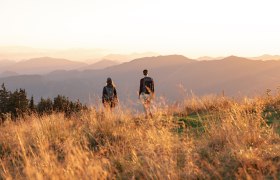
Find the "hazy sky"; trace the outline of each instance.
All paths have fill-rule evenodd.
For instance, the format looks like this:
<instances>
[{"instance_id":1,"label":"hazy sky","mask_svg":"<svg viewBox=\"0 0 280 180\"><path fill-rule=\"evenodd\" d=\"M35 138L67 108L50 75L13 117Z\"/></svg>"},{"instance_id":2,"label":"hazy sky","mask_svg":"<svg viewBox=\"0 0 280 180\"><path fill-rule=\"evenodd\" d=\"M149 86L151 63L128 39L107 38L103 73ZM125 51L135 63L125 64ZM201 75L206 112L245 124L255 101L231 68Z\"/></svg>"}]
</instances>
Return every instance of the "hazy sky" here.
<instances>
[{"instance_id":1,"label":"hazy sky","mask_svg":"<svg viewBox=\"0 0 280 180\"><path fill-rule=\"evenodd\" d=\"M280 54L280 0L274 0L0 0L0 46L19 45L44 48L71 48L75 47L92 48L104 48L118 50L122 53L152 51L165 54L176 53L183 54L193 57L204 55L217 56L229 55L254 56L266 53L275 54Z\"/></svg>"}]
</instances>

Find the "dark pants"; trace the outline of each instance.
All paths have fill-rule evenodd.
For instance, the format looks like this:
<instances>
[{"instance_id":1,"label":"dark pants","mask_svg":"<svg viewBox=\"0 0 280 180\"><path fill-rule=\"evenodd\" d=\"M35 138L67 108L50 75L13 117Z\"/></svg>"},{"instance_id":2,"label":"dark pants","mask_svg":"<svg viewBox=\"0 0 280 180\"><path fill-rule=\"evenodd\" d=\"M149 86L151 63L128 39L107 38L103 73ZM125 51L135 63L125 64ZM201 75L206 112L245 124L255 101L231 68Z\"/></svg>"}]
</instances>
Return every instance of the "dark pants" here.
<instances>
[{"instance_id":1,"label":"dark pants","mask_svg":"<svg viewBox=\"0 0 280 180\"><path fill-rule=\"evenodd\" d=\"M114 99L112 100L105 100L103 103L104 107L107 108L113 108L117 106L115 105L117 105L115 100Z\"/></svg>"}]
</instances>

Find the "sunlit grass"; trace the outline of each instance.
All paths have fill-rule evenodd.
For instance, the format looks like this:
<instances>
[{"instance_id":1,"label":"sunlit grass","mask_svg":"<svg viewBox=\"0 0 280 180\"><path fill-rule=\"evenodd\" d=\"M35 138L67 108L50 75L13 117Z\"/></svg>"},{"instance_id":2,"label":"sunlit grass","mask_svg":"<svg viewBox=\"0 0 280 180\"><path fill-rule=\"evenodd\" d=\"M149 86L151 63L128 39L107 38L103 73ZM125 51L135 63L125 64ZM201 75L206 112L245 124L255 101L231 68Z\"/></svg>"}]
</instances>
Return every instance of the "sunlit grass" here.
<instances>
[{"instance_id":1,"label":"sunlit grass","mask_svg":"<svg viewBox=\"0 0 280 180\"><path fill-rule=\"evenodd\" d=\"M62 114L56 114L45 116L30 115L15 122L7 120L0 127L0 179L104 179L108 178L127 179L231 179L235 178L250 179L261 179L265 178L280 179L280 149L279 126L280 98L275 96L237 102L231 99L223 97L210 97L186 99L183 104L169 106L155 111L153 119L144 119L144 115L135 115L127 109L121 109L111 113L105 113L100 110L94 110L86 111L78 115L67 118Z\"/></svg>"}]
</instances>

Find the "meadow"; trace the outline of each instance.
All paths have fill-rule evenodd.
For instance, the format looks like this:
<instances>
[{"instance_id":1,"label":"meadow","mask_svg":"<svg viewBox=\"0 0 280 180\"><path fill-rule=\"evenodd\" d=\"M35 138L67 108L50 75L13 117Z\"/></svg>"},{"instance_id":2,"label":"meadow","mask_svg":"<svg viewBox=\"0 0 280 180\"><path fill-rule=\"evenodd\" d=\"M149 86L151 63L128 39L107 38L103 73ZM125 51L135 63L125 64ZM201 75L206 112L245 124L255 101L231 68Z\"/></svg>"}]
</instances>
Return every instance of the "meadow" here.
<instances>
[{"instance_id":1,"label":"meadow","mask_svg":"<svg viewBox=\"0 0 280 180\"><path fill-rule=\"evenodd\" d=\"M231 98L214 96L186 98L181 104L158 106L155 111L153 118L145 119L143 114L136 114L128 109L119 109L111 113L105 112L101 109L91 109L76 113L69 117L61 113L54 113L50 115L44 115L30 114L15 121L8 119L0 125L0 179L280 179L280 95L268 95L251 99L235 100Z\"/></svg>"}]
</instances>

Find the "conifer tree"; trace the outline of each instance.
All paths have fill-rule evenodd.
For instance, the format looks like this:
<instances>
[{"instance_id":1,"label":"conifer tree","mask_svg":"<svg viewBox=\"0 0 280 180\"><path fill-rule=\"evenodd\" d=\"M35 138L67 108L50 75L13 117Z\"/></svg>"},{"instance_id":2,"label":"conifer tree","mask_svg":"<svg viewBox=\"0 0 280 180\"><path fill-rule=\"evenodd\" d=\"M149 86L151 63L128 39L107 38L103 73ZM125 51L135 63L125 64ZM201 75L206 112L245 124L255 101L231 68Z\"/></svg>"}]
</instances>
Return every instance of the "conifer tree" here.
<instances>
[{"instance_id":1,"label":"conifer tree","mask_svg":"<svg viewBox=\"0 0 280 180\"><path fill-rule=\"evenodd\" d=\"M3 121L4 115L5 114L8 112L8 106L10 94L10 92L6 90L4 83L1 85L0 94L0 119L2 119Z\"/></svg>"},{"instance_id":2,"label":"conifer tree","mask_svg":"<svg viewBox=\"0 0 280 180\"><path fill-rule=\"evenodd\" d=\"M29 102L29 108L30 112L35 112L36 108L34 103L34 99L32 95L31 98Z\"/></svg>"},{"instance_id":3,"label":"conifer tree","mask_svg":"<svg viewBox=\"0 0 280 180\"><path fill-rule=\"evenodd\" d=\"M54 102L53 107L54 111L59 112L66 112L67 110L68 109L69 109L70 102L69 102L68 98L64 97L66 96L59 95L58 96L54 98Z\"/></svg>"},{"instance_id":4,"label":"conifer tree","mask_svg":"<svg viewBox=\"0 0 280 180\"><path fill-rule=\"evenodd\" d=\"M8 112L10 112L12 116L13 119L18 118L16 117L22 116L28 111L28 107L29 101L27 98L27 97L26 93L24 89L19 89L21 90L16 90L15 92L11 93L8 104Z\"/></svg>"},{"instance_id":5,"label":"conifer tree","mask_svg":"<svg viewBox=\"0 0 280 180\"><path fill-rule=\"evenodd\" d=\"M40 115L47 114L51 114L53 111L53 103L51 99L50 98L46 99L45 99L41 97L41 99L37 106L37 110Z\"/></svg>"}]
</instances>

